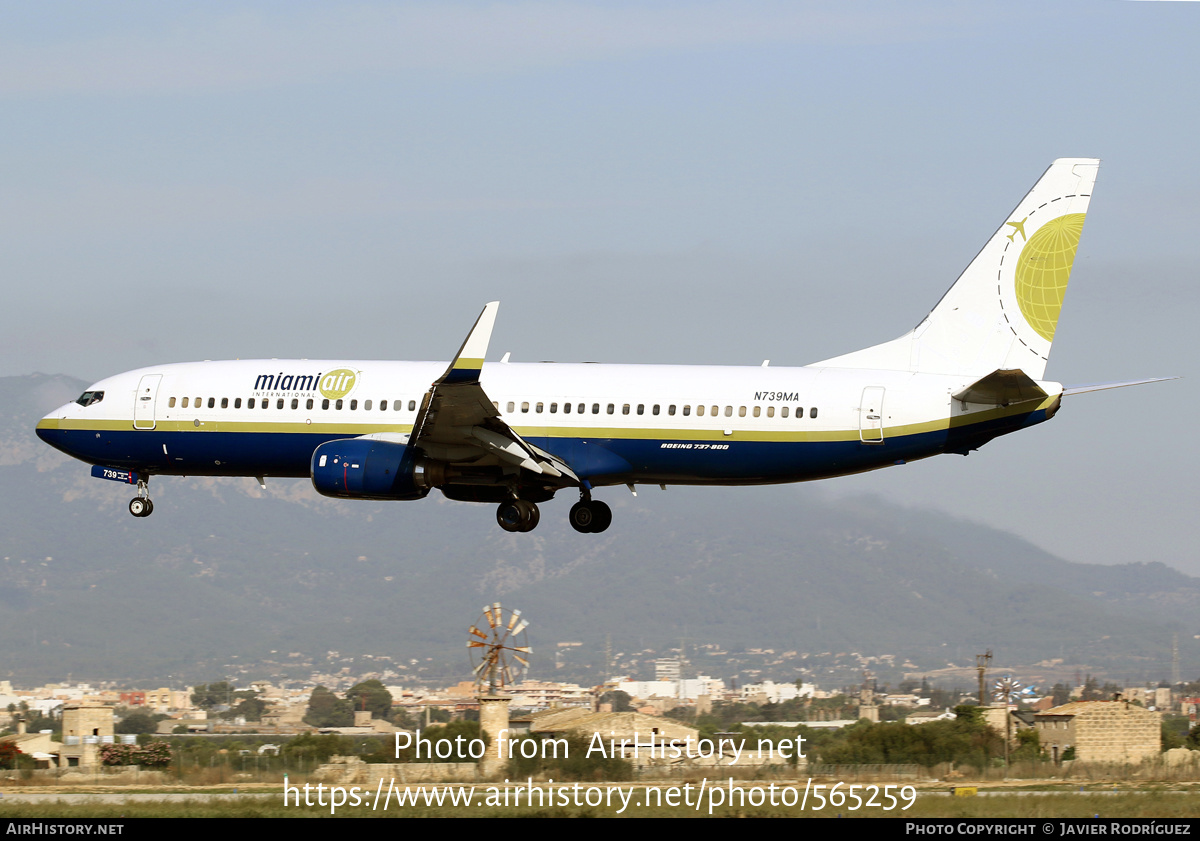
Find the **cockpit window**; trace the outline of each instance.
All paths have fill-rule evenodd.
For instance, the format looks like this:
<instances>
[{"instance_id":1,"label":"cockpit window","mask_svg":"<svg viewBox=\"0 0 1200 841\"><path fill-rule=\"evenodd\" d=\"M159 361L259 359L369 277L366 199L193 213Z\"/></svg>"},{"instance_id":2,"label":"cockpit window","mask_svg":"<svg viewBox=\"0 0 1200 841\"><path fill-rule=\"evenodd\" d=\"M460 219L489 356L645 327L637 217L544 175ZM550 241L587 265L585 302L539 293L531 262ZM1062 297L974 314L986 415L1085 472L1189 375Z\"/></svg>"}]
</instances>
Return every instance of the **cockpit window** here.
<instances>
[{"instance_id":1,"label":"cockpit window","mask_svg":"<svg viewBox=\"0 0 1200 841\"><path fill-rule=\"evenodd\" d=\"M102 401L104 396L104 391L85 391L75 402L82 406L86 407Z\"/></svg>"}]
</instances>

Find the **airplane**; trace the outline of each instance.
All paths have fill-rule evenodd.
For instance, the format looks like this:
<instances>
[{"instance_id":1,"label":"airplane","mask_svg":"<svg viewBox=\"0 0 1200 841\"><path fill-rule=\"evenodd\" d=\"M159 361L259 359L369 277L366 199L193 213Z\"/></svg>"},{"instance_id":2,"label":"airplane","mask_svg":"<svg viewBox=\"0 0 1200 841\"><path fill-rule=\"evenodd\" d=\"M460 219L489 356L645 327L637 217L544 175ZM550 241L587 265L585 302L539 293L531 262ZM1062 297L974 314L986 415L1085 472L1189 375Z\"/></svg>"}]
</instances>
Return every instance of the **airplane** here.
<instances>
[{"instance_id":1,"label":"airplane","mask_svg":"<svg viewBox=\"0 0 1200 841\"><path fill-rule=\"evenodd\" d=\"M610 506L593 496L602 487L649 485L755 485L806 481L863 472L946 453L967 454L997 437L1047 421L1057 413L1064 396L1170 378L1070 387L1042 379L1098 169L1097 159L1067 158L1055 160L927 316L898 339L801 367L579 364L484 362L499 303L487 303L450 365L433 362L321 360L238 360L152 366L103 379L38 422L37 434L51 446L92 465L92 475L137 486L128 511L139 518L154 511L147 484L155 474L308 478L319 494L342 499L417 500L437 489L449 499L495 504L497 523L508 532L530 532L540 523L539 505L568 489L580 495L567 518L579 533L603 533L613 520Z\"/></svg>"}]
</instances>

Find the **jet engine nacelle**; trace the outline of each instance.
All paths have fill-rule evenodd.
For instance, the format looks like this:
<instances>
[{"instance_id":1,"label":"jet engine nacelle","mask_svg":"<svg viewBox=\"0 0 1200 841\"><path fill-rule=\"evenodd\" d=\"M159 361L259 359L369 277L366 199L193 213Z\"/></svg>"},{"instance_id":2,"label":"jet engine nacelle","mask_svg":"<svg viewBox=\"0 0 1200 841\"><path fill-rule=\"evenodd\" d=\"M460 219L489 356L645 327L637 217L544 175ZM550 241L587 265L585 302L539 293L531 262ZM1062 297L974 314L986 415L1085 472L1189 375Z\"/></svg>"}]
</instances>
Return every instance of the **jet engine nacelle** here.
<instances>
[{"instance_id":1,"label":"jet engine nacelle","mask_svg":"<svg viewBox=\"0 0 1200 841\"><path fill-rule=\"evenodd\" d=\"M314 450L310 466L311 478L315 489L322 495L340 498L395 500L414 500L424 498L431 489L442 483L442 464L430 461L407 444L368 438L332 440Z\"/></svg>"}]
</instances>

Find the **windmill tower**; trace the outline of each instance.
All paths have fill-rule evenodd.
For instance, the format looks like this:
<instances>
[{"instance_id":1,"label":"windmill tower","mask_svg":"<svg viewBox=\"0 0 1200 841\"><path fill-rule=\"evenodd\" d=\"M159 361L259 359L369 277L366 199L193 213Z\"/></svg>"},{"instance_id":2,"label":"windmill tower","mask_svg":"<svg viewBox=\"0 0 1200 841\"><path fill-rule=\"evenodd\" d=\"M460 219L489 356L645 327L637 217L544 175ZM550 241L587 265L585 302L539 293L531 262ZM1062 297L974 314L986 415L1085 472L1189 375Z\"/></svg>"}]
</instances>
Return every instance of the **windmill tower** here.
<instances>
[{"instance_id":1,"label":"windmill tower","mask_svg":"<svg viewBox=\"0 0 1200 841\"><path fill-rule=\"evenodd\" d=\"M481 617L469 628L467 646L471 654L479 704L481 730L489 735L490 743L480 765L485 776L503 770L506 757L502 749L502 735L505 742L509 740L509 706L511 698L503 689L514 684L522 671L528 666L528 656L532 650L526 643L525 631L529 623L521 617L521 610L506 610L497 602L483 608Z\"/></svg>"}]
</instances>

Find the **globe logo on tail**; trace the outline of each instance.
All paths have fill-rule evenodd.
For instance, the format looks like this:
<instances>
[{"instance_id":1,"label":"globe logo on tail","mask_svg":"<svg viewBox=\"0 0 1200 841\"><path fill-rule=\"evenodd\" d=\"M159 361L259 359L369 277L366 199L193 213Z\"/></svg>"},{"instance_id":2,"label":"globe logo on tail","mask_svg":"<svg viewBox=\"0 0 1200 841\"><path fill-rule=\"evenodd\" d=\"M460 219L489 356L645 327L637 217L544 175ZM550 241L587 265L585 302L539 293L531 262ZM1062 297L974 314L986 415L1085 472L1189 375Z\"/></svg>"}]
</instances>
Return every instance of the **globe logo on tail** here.
<instances>
[{"instance_id":1,"label":"globe logo on tail","mask_svg":"<svg viewBox=\"0 0 1200 841\"><path fill-rule=\"evenodd\" d=\"M1015 292L1020 310L1026 321L1034 331L1048 342L1053 340L1057 323L1086 214L1076 213L1055 218L1036 230L1025 244L1020 255L1015 273Z\"/></svg>"}]
</instances>

